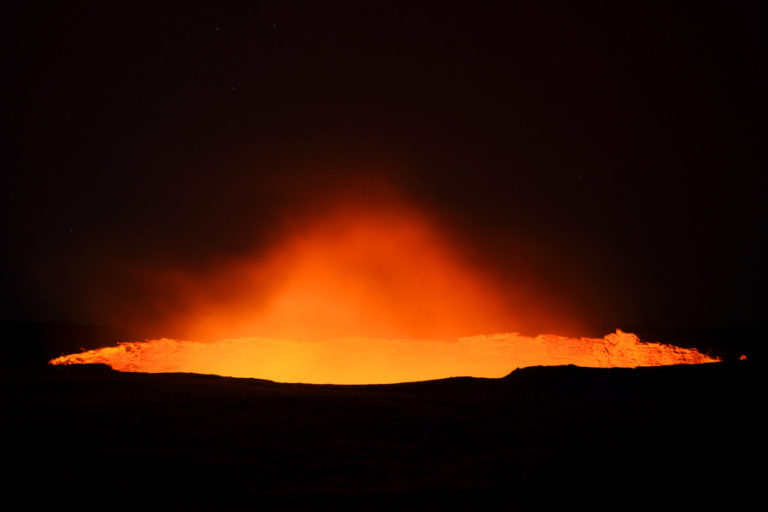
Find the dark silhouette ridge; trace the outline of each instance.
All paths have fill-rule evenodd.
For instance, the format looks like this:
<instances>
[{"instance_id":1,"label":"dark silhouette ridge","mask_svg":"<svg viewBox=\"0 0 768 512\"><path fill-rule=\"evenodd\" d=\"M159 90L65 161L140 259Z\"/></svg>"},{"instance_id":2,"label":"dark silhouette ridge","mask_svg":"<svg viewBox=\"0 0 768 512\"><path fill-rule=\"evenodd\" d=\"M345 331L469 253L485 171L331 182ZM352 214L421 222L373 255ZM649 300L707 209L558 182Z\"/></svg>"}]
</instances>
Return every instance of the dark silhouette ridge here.
<instances>
[{"instance_id":1,"label":"dark silhouette ridge","mask_svg":"<svg viewBox=\"0 0 768 512\"><path fill-rule=\"evenodd\" d=\"M387 385L307 385L205 375L119 373L99 365L4 370L0 375L6 418L3 437L4 479L11 487L41 498L60 499L63 495L95 504L120 500L188 506L242 501L252 506L304 505L332 507L454 505L478 506L502 499L519 505L553 502L621 503L627 499L706 501L714 497L742 498L758 487L757 474L750 470L753 450L764 442L765 423L760 412L758 391L764 368L751 360L702 365L627 369L593 369L570 366L521 368L500 379L457 378Z\"/></svg>"}]
</instances>

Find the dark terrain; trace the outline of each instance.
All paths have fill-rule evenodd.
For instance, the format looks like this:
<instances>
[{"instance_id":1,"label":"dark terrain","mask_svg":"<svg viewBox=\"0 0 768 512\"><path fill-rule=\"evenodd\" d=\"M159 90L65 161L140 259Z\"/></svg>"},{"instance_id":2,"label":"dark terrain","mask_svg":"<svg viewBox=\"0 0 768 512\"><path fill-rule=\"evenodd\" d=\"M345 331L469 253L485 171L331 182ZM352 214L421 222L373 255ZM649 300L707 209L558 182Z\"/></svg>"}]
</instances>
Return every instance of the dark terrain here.
<instances>
[{"instance_id":1,"label":"dark terrain","mask_svg":"<svg viewBox=\"0 0 768 512\"><path fill-rule=\"evenodd\" d=\"M708 503L717 499L728 505L762 492L763 475L756 467L764 438L763 401L757 390L762 376L762 363L749 360L704 365L629 369L589 369L570 366L522 368L501 379L458 378L391 385L349 386L282 384L269 381L188 374L136 374L115 372L104 366L47 367L36 365L6 366L0 374L3 411L3 479L11 491L32 501L71 500L93 507L165 503L180 507L237 502L255 508L300 504L309 507L405 507L502 503L508 508L531 503L586 503L620 509L643 502Z\"/></svg>"}]
</instances>

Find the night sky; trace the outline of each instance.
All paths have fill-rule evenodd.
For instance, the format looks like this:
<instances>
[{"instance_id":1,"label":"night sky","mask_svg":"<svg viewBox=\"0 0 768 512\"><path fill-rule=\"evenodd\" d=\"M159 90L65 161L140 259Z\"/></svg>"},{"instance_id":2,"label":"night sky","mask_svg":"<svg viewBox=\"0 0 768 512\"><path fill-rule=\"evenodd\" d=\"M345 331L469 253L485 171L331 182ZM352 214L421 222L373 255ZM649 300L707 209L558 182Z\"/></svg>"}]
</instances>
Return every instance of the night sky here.
<instances>
[{"instance_id":1,"label":"night sky","mask_svg":"<svg viewBox=\"0 0 768 512\"><path fill-rule=\"evenodd\" d=\"M3 245L0 319L29 321L62 320L91 324L116 323L105 311L124 302L142 303L152 291L134 282L124 268L178 268L195 275L239 254L258 253L281 231L343 188L365 198L385 181L433 217L481 265L508 287L520 279L537 284L538 301L550 299L591 326L737 327L765 325L766 184L758 98L767 88L757 77L766 60L760 42L763 18L738 1L661 7L615 2L547 7L516 4L351 2L150 3L43 2L15 7L5 15L10 136L2 176Z\"/></svg>"}]
</instances>

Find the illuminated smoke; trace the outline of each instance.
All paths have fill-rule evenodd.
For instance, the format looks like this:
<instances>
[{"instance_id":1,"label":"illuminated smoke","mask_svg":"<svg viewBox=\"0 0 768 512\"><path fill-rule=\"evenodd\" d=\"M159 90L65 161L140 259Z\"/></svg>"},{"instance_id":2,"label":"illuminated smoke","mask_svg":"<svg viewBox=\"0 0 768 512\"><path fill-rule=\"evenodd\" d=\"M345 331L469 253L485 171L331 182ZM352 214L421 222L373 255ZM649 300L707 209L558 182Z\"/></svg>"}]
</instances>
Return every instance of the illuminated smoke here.
<instances>
[{"instance_id":1,"label":"illuminated smoke","mask_svg":"<svg viewBox=\"0 0 768 512\"><path fill-rule=\"evenodd\" d=\"M545 305L529 301L523 308L521 298L532 294L523 286L509 291L481 269L467 263L428 220L402 202L390 199L384 206L345 203L310 221L303 222L266 252L224 262L212 273L194 276L172 271L156 275L156 290L170 289L183 299L166 321L168 332L192 341L165 339L126 343L54 359L53 364L105 363L120 371L157 372L190 372L308 383L387 383L459 376L500 377L521 366L571 364L594 367L629 367L708 362L717 360L695 351L662 344L641 342L635 335L618 331L603 338L574 338L554 335L526 336L512 332L517 324L533 320L557 327L558 320ZM517 297L514 308L509 297Z\"/></svg>"}]
</instances>

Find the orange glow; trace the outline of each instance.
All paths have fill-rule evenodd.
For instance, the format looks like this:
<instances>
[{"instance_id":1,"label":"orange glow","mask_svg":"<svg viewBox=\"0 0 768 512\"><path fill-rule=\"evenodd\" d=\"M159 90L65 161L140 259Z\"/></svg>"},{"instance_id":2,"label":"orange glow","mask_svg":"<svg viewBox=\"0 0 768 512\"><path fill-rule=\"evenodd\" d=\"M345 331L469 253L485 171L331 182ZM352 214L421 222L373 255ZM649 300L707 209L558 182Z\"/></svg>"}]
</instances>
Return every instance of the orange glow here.
<instances>
[{"instance_id":1,"label":"orange glow","mask_svg":"<svg viewBox=\"0 0 768 512\"><path fill-rule=\"evenodd\" d=\"M507 332L520 323L522 314L508 305L509 297L523 294L517 290L499 290L491 276L462 260L445 237L420 213L398 201L388 200L384 204L335 207L313 221L303 220L266 251L223 262L206 275L186 275L171 271L154 275L154 288L179 290L175 311L165 315L164 328L176 338L210 341L254 336L305 341L319 341L344 337L442 339L492 332ZM557 323L544 307L530 305L523 313L525 322Z\"/></svg>"},{"instance_id":2,"label":"orange glow","mask_svg":"<svg viewBox=\"0 0 768 512\"><path fill-rule=\"evenodd\" d=\"M573 364L596 367L629 367L716 361L698 351L639 341L636 336L619 331L599 339L543 335L531 337L512 332L520 325L545 324L554 329L569 322L550 313L553 308L536 303L529 289L501 290L494 278L472 264L422 215L402 202L389 197L366 205L348 201L309 222L303 220L281 237L269 250L222 262L212 271L195 276L176 271L154 272L150 280L159 297L175 297L164 316L164 327L172 336L195 341L164 339L126 343L54 359L51 364L106 363L118 371L159 372L191 372L292 382L349 384L406 382L455 376L500 377L521 366Z\"/></svg>"},{"instance_id":3,"label":"orange glow","mask_svg":"<svg viewBox=\"0 0 768 512\"><path fill-rule=\"evenodd\" d=\"M296 342L264 338L244 338L205 343L164 339L141 342L132 342L53 359L52 364L104 363L119 371L158 373L163 372L186 372L214 374L237 377L254 377L285 382L356 384L391 383L435 379L453 376L501 377L518 367L573 364L590 367L626 367L705 363L719 360L693 350L655 343L643 343L633 334L618 331L603 338L570 338L552 335L529 337L514 333L472 336L450 341L352 338L330 340L319 342Z\"/></svg>"}]
</instances>

